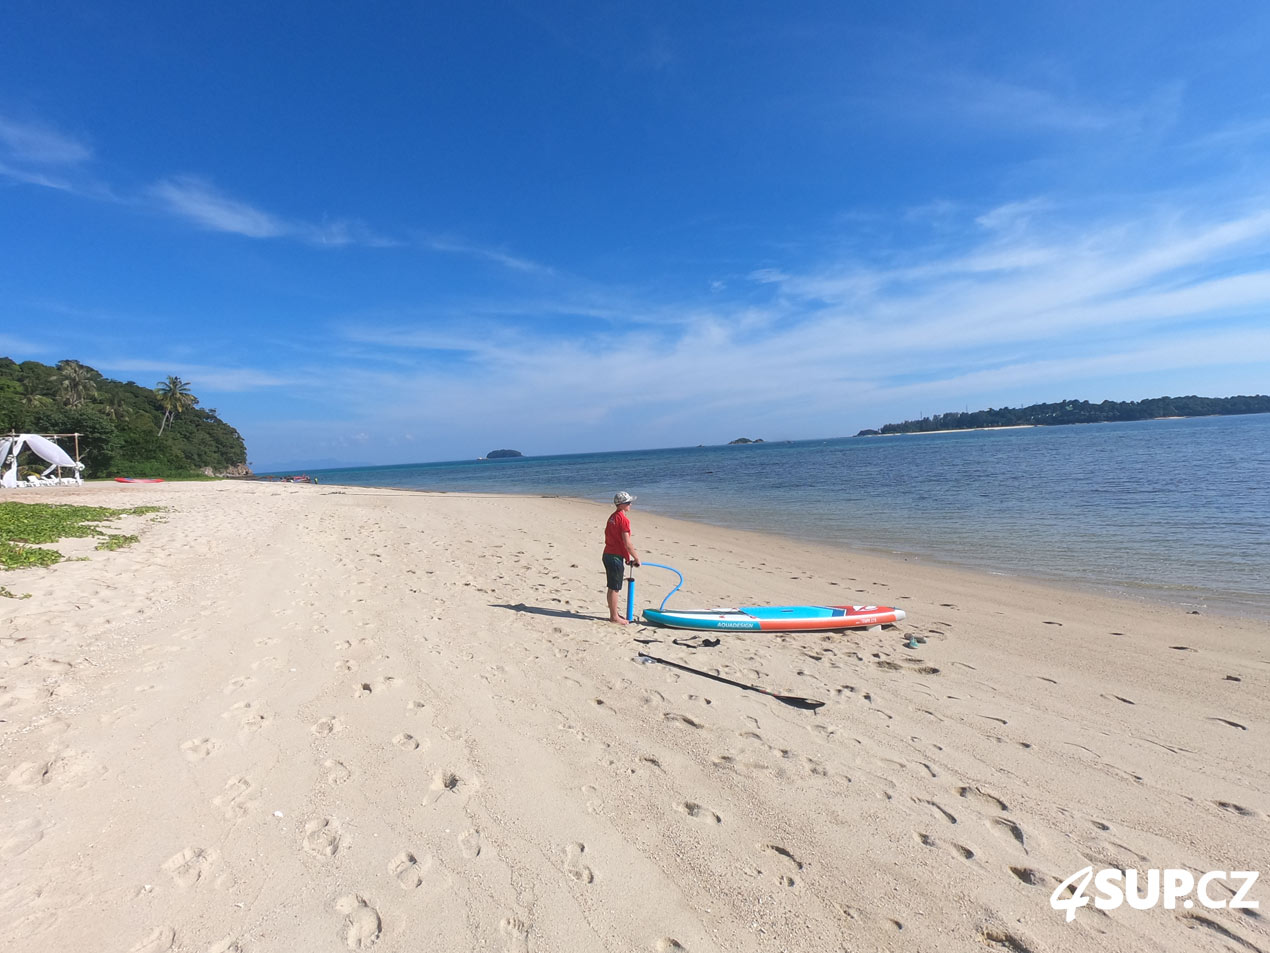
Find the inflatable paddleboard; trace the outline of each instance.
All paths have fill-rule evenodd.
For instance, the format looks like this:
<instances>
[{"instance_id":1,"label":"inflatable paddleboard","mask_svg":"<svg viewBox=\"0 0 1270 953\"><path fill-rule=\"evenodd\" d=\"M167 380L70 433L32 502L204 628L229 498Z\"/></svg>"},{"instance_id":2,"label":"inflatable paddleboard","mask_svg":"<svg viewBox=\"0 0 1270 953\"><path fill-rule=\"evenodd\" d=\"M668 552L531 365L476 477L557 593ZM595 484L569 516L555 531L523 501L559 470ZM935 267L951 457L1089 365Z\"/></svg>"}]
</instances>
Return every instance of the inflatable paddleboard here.
<instances>
[{"instance_id":1,"label":"inflatable paddleboard","mask_svg":"<svg viewBox=\"0 0 1270 953\"><path fill-rule=\"evenodd\" d=\"M810 631L873 627L899 622L907 616L903 610L891 607L875 606L776 606L727 609L666 611L649 609L643 612L643 619L652 624L675 628L704 630L777 631Z\"/></svg>"},{"instance_id":2,"label":"inflatable paddleboard","mask_svg":"<svg viewBox=\"0 0 1270 953\"><path fill-rule=\"evenodd\" d=\"M117 482L126 483L158 483L165 482L160 478L131 478L117 477L113 479Z\"/></svg>"}]
</instances>

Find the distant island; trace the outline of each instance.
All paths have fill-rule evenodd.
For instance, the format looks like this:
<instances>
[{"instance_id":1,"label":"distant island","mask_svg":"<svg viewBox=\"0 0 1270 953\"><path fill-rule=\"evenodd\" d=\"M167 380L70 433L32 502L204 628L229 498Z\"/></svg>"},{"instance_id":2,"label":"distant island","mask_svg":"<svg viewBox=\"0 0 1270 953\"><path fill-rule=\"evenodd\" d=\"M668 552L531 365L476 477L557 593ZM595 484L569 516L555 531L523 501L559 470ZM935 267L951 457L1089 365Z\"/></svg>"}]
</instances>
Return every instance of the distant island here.
<instances>
[{"instance_id":1,"label":"distant island","mask_svg":"<svg viewBox=\"0 0 1270 953\"><path fill-rule=\"evenodd\" d=\"M1139 401L1118 402L1105 400L1097 404L1081 400L1036 404L1021 408L1002 408L960 413L954 412L884 425L880 430L863 429L855 436L866 436L1028 426L1043 426L1185 417L1270 413L1270 396L1257 395L1214 398L1193 396L1156 398Z\"/></svg>"},{"instance_id":2,"label":"distant island","mask_svg":"<svg viewBox=\"0 0 1270 953\"><path fill-rule=\"evenodd\" d=\"M487 459L512 458L524 456L520 451L511 449L500 449L489 452L486 456Z\"/></svg>"},{"instance_id":3,"label":"distant island","mask_svg":"<svg viewBox=\"0 0 1270 953\"><path fill-rule=\"evenodd\" d=\"M742 437L729 441L729 445L750 444L762 443L764 442L762 438L753 439Z\"/></svg>"}]
</instances>

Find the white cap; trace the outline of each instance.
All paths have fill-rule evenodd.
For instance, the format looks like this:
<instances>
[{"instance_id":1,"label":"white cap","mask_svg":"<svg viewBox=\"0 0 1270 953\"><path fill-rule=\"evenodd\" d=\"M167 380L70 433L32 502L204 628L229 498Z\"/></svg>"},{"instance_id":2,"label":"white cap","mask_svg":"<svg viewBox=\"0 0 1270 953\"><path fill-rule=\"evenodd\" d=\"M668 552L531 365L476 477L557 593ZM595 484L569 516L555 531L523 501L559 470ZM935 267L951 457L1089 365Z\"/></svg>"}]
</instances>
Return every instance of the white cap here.
<instances>
[{"instance_id":1,"label":"white cap","mask_svg":"<svg viewBox=\"0 0 1270 953\"><path fill-rule=\"evenodd\" d=\"M617 505L634 502L637 497L626 491L620 491L614 495L614 504Z\"/></svg>"}]
</instances>

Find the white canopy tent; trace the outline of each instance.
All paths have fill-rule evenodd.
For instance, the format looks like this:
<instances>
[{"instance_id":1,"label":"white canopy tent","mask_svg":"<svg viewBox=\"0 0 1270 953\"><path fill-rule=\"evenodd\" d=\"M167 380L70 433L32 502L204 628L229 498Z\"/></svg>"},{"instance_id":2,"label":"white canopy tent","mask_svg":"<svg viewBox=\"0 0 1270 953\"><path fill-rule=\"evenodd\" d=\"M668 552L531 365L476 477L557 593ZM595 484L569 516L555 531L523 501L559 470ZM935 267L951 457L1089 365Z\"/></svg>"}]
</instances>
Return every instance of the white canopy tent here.
<instances>
[{"instance_id":1,"label":"white canopy tent","mask_svg":"<svg viewBox=\"0 0 1270 953\"><path fill-rule=\"evenodd\" d=\"M80 436L78 435L46 435L11 433L4 437L0 437L0 487L11 488L22 486L58 485L79 485L83 483L82 474L83 465L54 442L55 436ZM50 465L39 477L30 476L23 480L18 479L18 466L19 456L26 449ZM61 474L62 468L69 468L73 474L64 478ZM56 469L57 475L50 476Z\"/></svg>"}]
</instances>

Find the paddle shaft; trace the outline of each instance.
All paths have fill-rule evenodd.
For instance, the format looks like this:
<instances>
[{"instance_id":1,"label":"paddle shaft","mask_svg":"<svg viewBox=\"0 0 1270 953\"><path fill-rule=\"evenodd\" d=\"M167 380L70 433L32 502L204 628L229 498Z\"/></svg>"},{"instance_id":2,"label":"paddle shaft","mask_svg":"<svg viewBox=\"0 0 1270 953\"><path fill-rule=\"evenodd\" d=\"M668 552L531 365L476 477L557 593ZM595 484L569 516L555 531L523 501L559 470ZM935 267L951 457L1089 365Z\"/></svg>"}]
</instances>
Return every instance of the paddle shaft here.
<instances>
[{"instance_id":1,"label":"paddle shaft","mask_svg":"<svg viewBox=\"0 0 1270 953\"><path fill-rule=\"evenodd\" d=\"M794 696L785 696L761 688L736 681L714 674L696 669L671 661L640 652L638 657L662 664L745 690L764 694L792 707L808 710L815 710L823 706L825 702Z\"/></svg>"}]
</instances>

